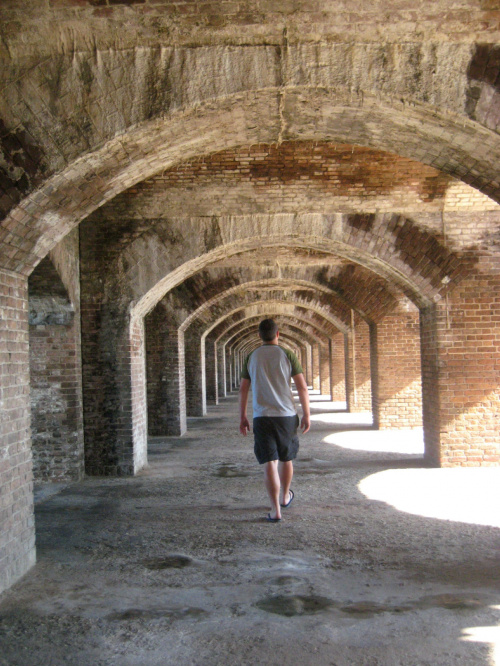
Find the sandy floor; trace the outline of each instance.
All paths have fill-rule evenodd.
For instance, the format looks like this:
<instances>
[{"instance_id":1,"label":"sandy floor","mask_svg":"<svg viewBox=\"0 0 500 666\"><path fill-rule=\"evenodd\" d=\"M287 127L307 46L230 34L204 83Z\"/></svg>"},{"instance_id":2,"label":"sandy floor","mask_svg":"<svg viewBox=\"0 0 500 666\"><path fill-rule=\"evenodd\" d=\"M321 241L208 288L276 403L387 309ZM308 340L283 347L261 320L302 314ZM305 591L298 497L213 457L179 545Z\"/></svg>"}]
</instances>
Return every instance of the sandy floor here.
<instances>
[{"instance_id":1,"label":"sandy floor","mask_svg":"<svg viewBox=\"0 0 500 666\"><path fill-rule=\"evenodd\" d=\"M237 435L237 400L232 395L202 419L189 419L189 433L181 438L156 438L151 441L148 469L133 479L89 479L69 487L38 488L36 513L38 565L0 599L0 664L19 665L211 665L423 666L500 665L500 470L426 470L421 457L421 433L381 433L370 430L367 416L333 412L336 406L316 398L313 431L302 438L293 485L295 499L278 525L264 522L269 509L262 481L262 471L253 458L253 440Z\"/></svg>"}]
</instances>

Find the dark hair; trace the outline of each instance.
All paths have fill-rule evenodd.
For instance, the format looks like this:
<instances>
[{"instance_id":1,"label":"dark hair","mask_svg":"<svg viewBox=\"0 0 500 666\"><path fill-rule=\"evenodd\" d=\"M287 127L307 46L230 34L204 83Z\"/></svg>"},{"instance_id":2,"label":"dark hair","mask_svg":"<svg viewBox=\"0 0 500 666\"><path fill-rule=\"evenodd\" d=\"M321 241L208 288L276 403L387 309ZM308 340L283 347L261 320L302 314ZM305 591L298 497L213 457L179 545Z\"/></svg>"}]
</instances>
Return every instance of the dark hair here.
<instances>
[{"instance_id":1,"label":"dark hair","mask_svg":"<svg viewBox=\"0 0 500 666\"><path fill-rule=\"evenodd\" d=\"M270 319L264 319L259 325L259 334L263 342L269 342L275 339L278 331L278 327L274 320Z\"/></svg>"}]
</instances>

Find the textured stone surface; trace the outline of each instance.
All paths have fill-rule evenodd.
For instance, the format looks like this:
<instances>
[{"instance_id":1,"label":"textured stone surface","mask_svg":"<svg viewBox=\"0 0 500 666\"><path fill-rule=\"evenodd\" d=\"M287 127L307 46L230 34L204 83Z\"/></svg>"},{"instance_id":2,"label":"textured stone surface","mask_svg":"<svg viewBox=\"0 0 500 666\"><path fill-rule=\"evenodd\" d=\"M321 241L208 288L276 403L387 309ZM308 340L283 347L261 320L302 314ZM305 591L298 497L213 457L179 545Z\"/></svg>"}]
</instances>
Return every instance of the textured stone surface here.
<instances>
[{"instance_id":1,"label":"textured stone surface","mask_svg":"<svg viewBox=\"0 0 500 666\"><path fill-rule=\"evenodd\" d=\"M316 0L258 0L252 3L200 0L10 0L0 3L0 486L0 590L16 580L33 562L29 380L31 372L32 428L35 479L77 479L84 460L87 474L135 475L148 465L147 434L184 433L188 414L202 414L236 387L243 357L257 345L258 319L272 315L278 320L284 345L300 355L308 383L360 419L371 409L374 425L388 430L423 426L426 462L438 466L493 466L500 462L499 234L500 220L500 5L496 0L323 2ZM314 609L318 595L274 594L285 614ZM376 603L355 603L343 604L351 616L380 610ZM169 565L151 556L149 567ZM230 477L235 470L226 466L219 473Z\"/></svg>"},{"instance_id":2,"label":"textured stone surface","mask_svg":"<svg viewBox=\"0 0 500 666\"><path fill-rule=\"evenodd\" d=\"M426 469L414 451L408 431L395 432L397 447L389 452L387 434L362 429L315 400L313 429L302 438L293 483L295 498L279 525L266 524L267 502L260 469L253 456L252 441L237 434L237 401L234 395L210 410L206 418L191 419L186 437L153 438L150 443L150 467L134 478L85 480L37 503L39 561L37 567L0 600L2 657L11 666L38 666L52 661L65 666L92 666L101 663L231 666L240 663L275 666L277 652L283 652L291 666L338 666L421 664L487 664L491 659L491 644L475 631L498 624L500 584L498 565L498 470L478 480L475 470ZM478 490L464 502L464 486Z\"/></svg>"}]
</instances>

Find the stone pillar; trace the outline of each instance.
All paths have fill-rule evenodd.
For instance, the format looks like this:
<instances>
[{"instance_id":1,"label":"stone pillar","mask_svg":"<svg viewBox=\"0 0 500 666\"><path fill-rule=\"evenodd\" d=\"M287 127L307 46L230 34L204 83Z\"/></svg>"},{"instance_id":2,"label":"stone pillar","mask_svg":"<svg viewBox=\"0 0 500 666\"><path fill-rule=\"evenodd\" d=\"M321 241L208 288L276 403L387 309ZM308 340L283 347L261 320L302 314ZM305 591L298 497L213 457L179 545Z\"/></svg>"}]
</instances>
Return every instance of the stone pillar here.
<instances>
[{"instance_id":1,"label":"stone pillar","mask_svg":"<svg viewBox=\"0 0 500 666\"><path fill-rule=\"evenodd\" d=\"M498 328L500 317L500 280L498 259L484 257L476 269L477 273L463 281L444 299L434 306L421 312L424 433L427 458L433 463L444 467L459 466L483 466L498 465L500 458L500 351Z\"/></svg>"},{"instance_id":2,"label":"stone pillar","mask_svg":"<svg viewBox=\"0 0 500 666\"><path fill-rule=\"evenodd\" d=\"M378 397L377 395L378 426L381 429L414 428L422 426L422 396L419 322L417 310L408 312L398 312L385 318L377 324Z\"/></svg>"},{"instance_id":3,"label":"stone pillar","mask_svg":"<svg viewBox=\"0 0 500 666\"><path fill-rule=\"evenodd\" d=\"M1 453L0 466L1 505L0 516L0 592L11 586L36 563L32 467L30 439L29 347L28 322L27 281L25 277L0 269L0 347L2 351L0 358L0 449Z\"/></svg>"},{"instance_id":4,"label":"stone pillar","mask_svg":"<svg viewBox=\"0 0 500 666\"><path fill-rule=\"evenodd\" d=\"M186 410L188 416L203 416L207 414L206 403L205 353L205 339L201 336L200 332L193 327L189 327L184 335L185 339L185 374L186 396Z\"/></svg>"}]
</instances>

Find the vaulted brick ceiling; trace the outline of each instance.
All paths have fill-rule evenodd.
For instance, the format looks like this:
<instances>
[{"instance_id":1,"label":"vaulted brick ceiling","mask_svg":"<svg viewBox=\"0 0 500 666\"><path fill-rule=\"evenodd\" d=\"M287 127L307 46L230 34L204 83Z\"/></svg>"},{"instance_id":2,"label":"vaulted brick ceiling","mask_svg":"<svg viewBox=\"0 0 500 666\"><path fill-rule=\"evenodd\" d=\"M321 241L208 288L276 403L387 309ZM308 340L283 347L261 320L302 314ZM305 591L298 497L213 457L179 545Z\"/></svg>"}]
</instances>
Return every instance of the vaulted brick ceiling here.
<instances>
[{"instance_id":1,"label":"vaulted brick ceiling","mask_svg":"<svg viewBox=\"0 0 500 666\"><path fill-rule=\"evenodd\" d=\"M496 181L497 141L495 104L499 66L494 43L499 36L494 14L484 2L418 3L410 11L402 0L340 8L311 8L308 3L261 2L257 12L224 3L87 2L65 0L55 3L12 3L0 7L4 91L3 169L4 265L26 273L69 228L81 221L83 289L102 290L108 300L129 298L146 314L165 294L189 320L219 318L232 311L235 301L291 300L312 305L346 324L351 310L372 322L409 299L419 307L440 297L467 272L473 253L498 243L491 224L465 230L462 221L474 211L497 218L499 193ZM349 236L349 253L337 240L341 234ZM373 260L374 248L388 259Z\"/></svg>"},{"instance_id":2,"label":"vaulted brick ceiling","mask_svg":"<svg viewBox=\"0 0 500 666\"><path fill-rule=\"evenodd\" d=\"M169 304L182 320L190 321L199 316L206 325L234 309L234 303L263 301L268 291L282 289L274 301L312 302L347 326L352 309L368 321L375 321L397 307L397 302L409 298L420 304L412 290L397 273L388 274L378 262L368 261L360 239L358 256L355 250L347 257L340 246L323 250L314 245L317 237L329 229L333 239L349 228L363 240L372 234L372 243L393 245L388 252L401 259L401 274L423 274L436 295L451 280L458 280L467 267L466 255L470 245L488 242L484 236L464 237L462 227L444 229L443 211L460 219L475 209L485 215L497 213L498 205L474 189L430 167L396 155L352 145L325 142L286 142L280 145L246 146L189 160L133 186L104 205L82 224L81 238L83 258L89 257L88 272L105 267L103 282L125 284L141 262L147 264L151 258L151 239L156 238L159 253L164 246L179 253L196 238L205 253L238 237L250 239L241 248L217 254L207 266L188 270L168 292ZM444 235L457 249L452 253L443 246ZM153 305L162 297L157 287Z\"/></svg>"}]
</instances>

